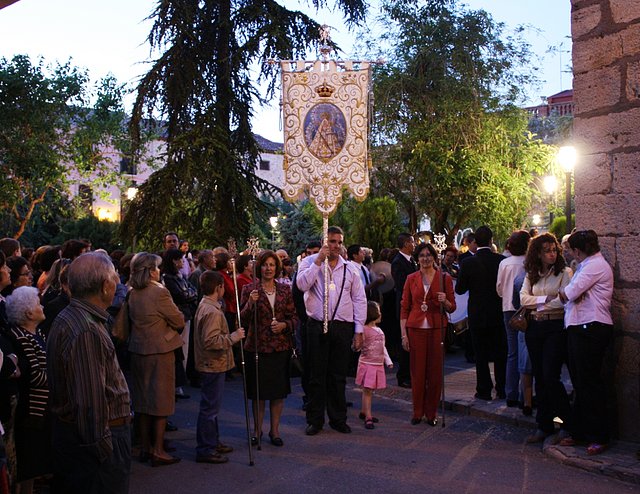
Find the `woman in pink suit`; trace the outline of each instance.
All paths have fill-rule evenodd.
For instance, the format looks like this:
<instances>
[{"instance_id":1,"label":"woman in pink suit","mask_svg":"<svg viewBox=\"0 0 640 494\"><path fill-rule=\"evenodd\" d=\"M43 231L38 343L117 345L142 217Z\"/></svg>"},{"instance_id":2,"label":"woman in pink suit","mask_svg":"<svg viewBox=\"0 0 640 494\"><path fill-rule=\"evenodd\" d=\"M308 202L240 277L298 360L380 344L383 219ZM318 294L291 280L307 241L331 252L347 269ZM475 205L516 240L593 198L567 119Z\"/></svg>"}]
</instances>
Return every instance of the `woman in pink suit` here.
<instances>
[{"instance_id":1,"label":"woman in pink suit","mask_svg":"<svg viewBox=\"0 0 640 494\"><path fill-rule=\"evenodd\" d=\"M434 246L428 243L424 243L417 246L413 254L414 259L418 262L420 269L407 277L402 295L400 322L403 348L410 353L410 365L412 388L413 414L411 425L418 425L425 416L428 424L434 427L437 423L436 412L442 388L442 366L443 362L442 333L448 322L448 318L440 309L448 313L455 311L456 307L452 280L450 276L437 268L436 261L438 256Z\"/></svg>"}]
</instances>

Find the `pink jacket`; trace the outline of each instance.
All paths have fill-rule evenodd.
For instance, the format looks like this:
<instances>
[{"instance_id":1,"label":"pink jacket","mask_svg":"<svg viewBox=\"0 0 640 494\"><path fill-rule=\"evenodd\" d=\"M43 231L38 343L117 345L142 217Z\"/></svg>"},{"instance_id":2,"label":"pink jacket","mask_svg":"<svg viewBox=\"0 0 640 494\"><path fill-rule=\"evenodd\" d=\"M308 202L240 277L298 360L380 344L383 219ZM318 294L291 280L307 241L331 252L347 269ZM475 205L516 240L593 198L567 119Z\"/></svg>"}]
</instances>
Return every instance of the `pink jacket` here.
<instances>
[{"instance_id":1,"label":"pink jacket","mask_svg":"<svg viewBox=\"0 0 640 494\"><path fill-rule=\"evenodd\" d=\"M385 336L382 330L375 326L370 326L364 325L364 334L363 345L359 359L360 362L364 364L375 365L382 365L384 364L391 365L392 363L385 346Z\"/></svg>"}]
</instances>

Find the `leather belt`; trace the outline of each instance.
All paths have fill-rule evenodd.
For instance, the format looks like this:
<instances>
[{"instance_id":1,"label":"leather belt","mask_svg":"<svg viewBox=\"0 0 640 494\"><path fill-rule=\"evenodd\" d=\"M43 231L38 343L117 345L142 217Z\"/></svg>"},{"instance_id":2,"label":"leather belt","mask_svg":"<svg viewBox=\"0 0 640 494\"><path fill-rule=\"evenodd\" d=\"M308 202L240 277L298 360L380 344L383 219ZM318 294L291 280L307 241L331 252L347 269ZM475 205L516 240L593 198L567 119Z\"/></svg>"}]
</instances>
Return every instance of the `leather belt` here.
<instances>
[{"instance_id":1,"label":"leather belt","mask_svg":"<svg viewBox=\"0 0 640 494\"><path fill-rule=\"evenodd\" d=\"M109 421L108 424L109 427L116 427L125 425L130 424L132 419L130 415L118 418Z\"/></svg>"},{"instance_id":2,"label":"leather belt","mask_svg":"<svg viewBox=\"0 0 640 494\"><path fill-rule=\"evenodd\" d=\"M555 320L559 320L564 319L564 314L562 313L553 313L541 314L534 312L533 312L529 315L532 320L538 321Z\"/></svg>"}]
</instances>

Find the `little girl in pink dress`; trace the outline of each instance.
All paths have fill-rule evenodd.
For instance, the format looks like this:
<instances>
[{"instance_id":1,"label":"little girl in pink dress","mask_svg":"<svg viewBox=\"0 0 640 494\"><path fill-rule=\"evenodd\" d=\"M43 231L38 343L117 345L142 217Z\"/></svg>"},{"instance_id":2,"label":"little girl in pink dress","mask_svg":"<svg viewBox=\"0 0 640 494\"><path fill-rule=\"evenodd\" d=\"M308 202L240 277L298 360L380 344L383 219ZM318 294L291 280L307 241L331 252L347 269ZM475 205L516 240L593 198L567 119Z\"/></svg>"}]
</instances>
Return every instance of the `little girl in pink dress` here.
<instances>
[{"instance_id":1,"label":"little girl in pink dress","mask_svg":"<svg viewBox=\"0 0 640 494\"><path fill-rule=\"evenodd\" d=\"M366 429L374 429L374 424L379 420L372 416L372 397L374 389L382 389L386 387L385 364L391 369L393 365L385 346L385 337L383 331L375 325L381 321L381 314L379 305L375 302L369 301L367 307L367 316L364 328L364 337L355 382L363 388L361 411L359 417L364 420Z\"/></svg>"}]
</instances>

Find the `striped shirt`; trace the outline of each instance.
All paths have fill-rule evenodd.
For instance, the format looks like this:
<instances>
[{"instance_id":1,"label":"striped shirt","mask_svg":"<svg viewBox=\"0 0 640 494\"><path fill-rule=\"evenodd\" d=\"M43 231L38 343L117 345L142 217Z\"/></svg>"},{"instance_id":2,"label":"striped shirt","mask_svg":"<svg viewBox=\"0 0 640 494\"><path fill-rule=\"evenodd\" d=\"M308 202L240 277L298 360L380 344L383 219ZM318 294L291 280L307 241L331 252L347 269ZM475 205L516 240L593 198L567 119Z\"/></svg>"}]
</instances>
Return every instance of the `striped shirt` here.
<instances>
[{"instance_id":1,"label":"striped shirt","mask_svg":"<svg viewBox=\"0 0 640 494\"><path fill-rule=\"evenodd\" d=\"M105 325L109 315L106 311L83 300L72 299L69 305L58 315L53 324L47 342L47 364L51 401L51 412L62 422L76 424L80 440L101 462L107 459L112 453L111 433L108 425L109 421L129 416L131 412L130 398L128 387L117 360L114 346Z\"/></svg>"},{"instance_id":2,"label":"striped shirt","mask_svg":"<svg viewBox=\"0 0 640 494\"><path fill-rule=\"evenodd\" d=\"M21 372L21 379L28 379L28 383L24 383L28 389L26 398L21 391L20 398L21 402L25 397L28 401L25 408L29 416L36 417L44 417L47 410L49 391L47 381L46 354L43 340L39 337L20 327L11 327L11 333L17 345L17 349L20 353L19 365Z\"/></svg>"}]
</instances>

